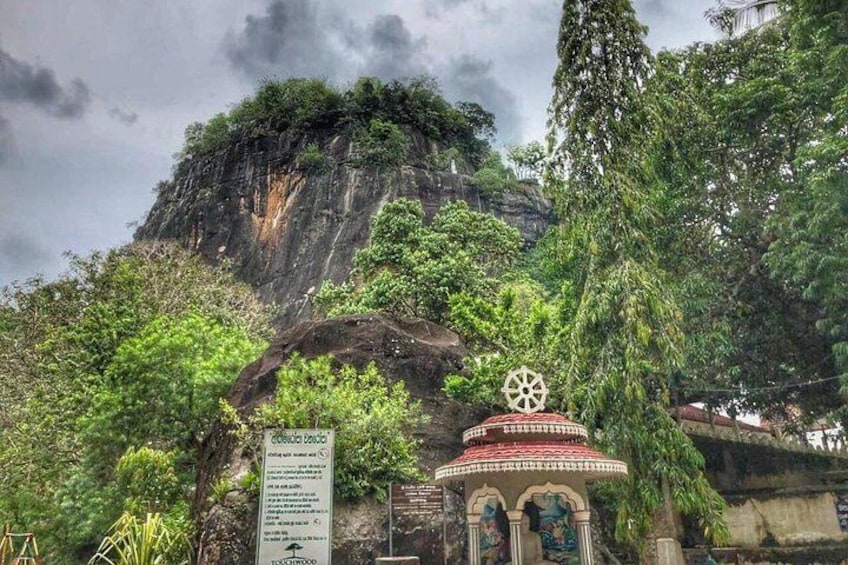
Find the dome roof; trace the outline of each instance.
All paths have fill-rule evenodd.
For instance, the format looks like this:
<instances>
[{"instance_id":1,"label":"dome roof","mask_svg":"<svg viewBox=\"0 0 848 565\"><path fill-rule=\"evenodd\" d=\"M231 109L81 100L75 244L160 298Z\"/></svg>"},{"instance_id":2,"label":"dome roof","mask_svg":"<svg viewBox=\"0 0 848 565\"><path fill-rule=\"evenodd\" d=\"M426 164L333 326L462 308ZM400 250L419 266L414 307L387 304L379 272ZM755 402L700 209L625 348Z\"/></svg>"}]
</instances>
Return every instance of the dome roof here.
<instances>
[{"instance_id":1,"label":"dome roof","mask_svg":"<svg viewBox=\"0 0 848 565\"><path fill-rule=\"evenodd\" d=\"M607 458L604 454L585 445L587 435L585 427L558 414L537 412L529 414L512 413L492 417L464 432L463 441L467 447L462 455L436 470L435 477L437 482L448 482L476 474L523 472L561 472L578 473L588 480L619 478L627 475L627 466L623 462Z\"/></svg>"},{"instance_id":2,"label":"dome roof","mask_svg":"<svg viewBox=\"0 0 848 565\"><path fill-rule=\"evenodd\" d=\"M470 446L485 443L493 443L505 441L534 440L558 440L570 442L581 442L587 439L586 427L573 422L558 414L548 413L534 413L528 414L512 413L490 417L480 424L467 430L463 434L463 443Z\"/></svg>"}]
</instances>

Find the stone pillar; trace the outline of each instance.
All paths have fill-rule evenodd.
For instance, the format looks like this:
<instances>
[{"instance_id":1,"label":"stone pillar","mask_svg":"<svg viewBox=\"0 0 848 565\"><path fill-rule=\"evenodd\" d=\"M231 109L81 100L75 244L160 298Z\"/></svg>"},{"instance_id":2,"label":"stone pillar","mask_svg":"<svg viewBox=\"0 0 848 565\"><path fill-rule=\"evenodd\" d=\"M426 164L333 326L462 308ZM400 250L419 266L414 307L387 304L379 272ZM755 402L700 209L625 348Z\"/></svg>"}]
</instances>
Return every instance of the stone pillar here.
<instances>
[{"instance_id":1,"label":"stone pillar","mask_svg":"<svg viewBox=\"0 0 848 565\"><path fill-rule=\"evenodd\" d=\"M594 565L593 554L593 547L590 516L592 515L589 510L585 510L575 512L575 516L579 557L579 561L580 565Z\"/></svg>"},{"instance_id":2,"label":"stone pillar","mask_svg":"<svg viewBox=\"0 0 848 565\"><path fill-rule=\"evenodd\" d=\"M481 514L467 514L468 534L468 561L469 565L481 565L480 548L480 523L482 516Z\"/></svg>"},{"instance_id":3,"label":"stone pillar","mask_svg":"<svg viewBox=\"0 0 848 565\"><path fill-rule=\"evenodd\" d=\"M509 520L510 528L510 539L511 559L513 565L524 565L523 547L521 524L524 512L520 510L511 510L506 513Z\"/></svg>"},{"instance_id":4,"label":"stone pillar","mask_svg":"<svg viewBox=\"0 0 848 565\"><path fill-rule=\"evenodd\" d=\"M676 539L670 538L660 538L656 540L657 554L657 561L659 565L684 565L684 559L680 543Z\"/></svg>"}]
</instances>

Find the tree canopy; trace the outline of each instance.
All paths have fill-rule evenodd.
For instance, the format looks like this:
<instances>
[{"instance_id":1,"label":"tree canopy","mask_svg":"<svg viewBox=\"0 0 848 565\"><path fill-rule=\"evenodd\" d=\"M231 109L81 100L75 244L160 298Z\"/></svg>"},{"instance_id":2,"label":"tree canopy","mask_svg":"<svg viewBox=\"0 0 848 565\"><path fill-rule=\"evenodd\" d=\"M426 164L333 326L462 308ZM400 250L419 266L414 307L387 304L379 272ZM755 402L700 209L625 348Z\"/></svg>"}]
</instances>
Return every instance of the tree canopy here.
<instances>
[{"instance_id":1,"label":"tree canopy","mask_svg":"<svg viewBox=\"0 0 848 565\"><path fill-rule=\"evenodd\" d=\"M672 377L682 368L684 336L681 330L681 311L670 289L668 274L659 265L652 228L660 214L654 202L656 182L646 164L645 143L650 131L644 125L648 109L643 88L654 63L643 40L646 30L637 20L630 1L565 0L557 50L560 61L554 76L554 93L549 112L549 148L552 153L546 184L566 228L562 234L572 240L575 312L565 348L568 359L560 386L561 400L570 399L563 407L571 410L587 426L595 441L629 464L629 477L620 483L604 485L603 491L612 497L617 512L616 537L640 546L652 527L654 515L664 502L673 503L682 513L698 516L707 537L722 538L722 501L705 480L702 457L668 413Z\"/></svg>"},{"instance_id":2,"label":"tree canopy","mask_svg":"<svg viewBox=\"0 0 848 565\"><path fill-rule=\"evenodd\" d=\"M453 148L469 164L476 167L488 155L490 142L496 132L494 115L475 102L459 102L453 105L443 97L436 81L427 76L386 82L373 77L362 77L346 90L340 90L320 79L294 78L283 80L265 80L258 88L254 96L246 98L234 106L230 112L217 114L205 123L195 122L186 127L184 147L175 156L178 168L194 159L213 153L244 137L258 137L289 131L315 138L327 133L349 131L373 145L381 135L399 136L397 132L389 131L392 127L415 131L447 148ZM374 150L366 147L366 154ZM375 164L366 159L365 164Z\"/></svg>"},{"instance_id":3,"label":"tree canopy","mask_svg":"<svg viewBox=\"0 0 848 565\"><path fill-rule=\"evenodd\" d=\"M429 224L425 224L423 207L419 201L400 199L389 203L374 217L369 246L357 252L354 259L354 268L348 280L340 285L326 281L316 297L316 304L328 315L379 310L407 316L416 316L443 323L448 319L450 296L462 292L482 296L494 295L498 278L517 261L522 241L518 231L490 215L472 211L464 201L451 202L442 207Z\"/></svg>"},{"instance_id":4,"label":"tree canopy","mask_svg":"<svg viewBox=\"0 0 848 565\"><path fill-rule=\"evenodd\" d=\"M37 532L52 563L74 563L88 558L121 512L161 512L173 527L187 528L187 486L193 482L195 449L218 412L217 399L234 380L241 368L258 355L270 333L270 311L260 304L249 287L235 281L225 267L211 268L179 247L161 244L136 244L102 254L71 258L71 271L52 283L36 279L4 290L0 311L0 396L4 406L0 428L0 512L15 527Z\"/></svg>"}]
</instances>

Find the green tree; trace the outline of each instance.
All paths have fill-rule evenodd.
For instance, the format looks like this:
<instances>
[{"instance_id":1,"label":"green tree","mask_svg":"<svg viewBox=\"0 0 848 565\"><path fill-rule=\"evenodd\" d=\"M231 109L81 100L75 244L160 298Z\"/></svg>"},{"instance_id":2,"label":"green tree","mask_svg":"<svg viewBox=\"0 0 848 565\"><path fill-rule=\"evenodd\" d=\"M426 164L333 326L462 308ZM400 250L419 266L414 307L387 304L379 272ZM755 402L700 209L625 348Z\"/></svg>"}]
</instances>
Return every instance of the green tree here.
<instances>
[{"instance_id":1,"label":"green tree","mask_svg":"<svg viewBox=\"0 0 848 565\"><path fill-rule=\"evenodd\" d=\"M536 178L542 175L547 152L543 144L537 141L532 141L524 145L512 145L507 148L507 159L515 167L517 175L521 178Z\"/></svg>"},{"instance_id":2,"label":"green tree","mask_svg":"<svg viewBox=\"0 0 848 565\"><path fill-rule=\"evenodd\" d=\"M498 278L516 262L521 245L521 238L517 230L489 215L472 211L464 201L452 202L442 207L429 225L425 225L421 202L404 199L400 199L387 204L373 220L370 245L357 252L349 281L339 286L327 281L316 296L316 304L329 315L381 310L401 315L420 317L442 323L447 319L450 295L461 293L490 297L495 292Z\"/></svg>"},{"instance_id":3,"label":"green tree","mask_svg":"<svg viewBox=\"0 0 848 565\"><path fill-rule=\"evenodd\" d=\"M513 275L501 287L495 298L459 293L450 297L450 324L474 351L475 357L466 361L466 375L450 375L445 380L445 391L450 397L469 403L506 409L505 399L500 391L505 375L517 367L527 365L546 375L557 374L563 370L562 351L570 320L566 314L570 309L563 304L561 297L553 297L534 282L519 275Z\"/></svg>"},{"instance_id":4,"label":"green tree","mask_svg":"<svg viewBox=\"0 0 848 565\"><path fill-rule=\"evenodd\" d=\"M248 424L258 432L267 427L300 428L327 428L336 430L334 483L337 496L345 500L356 500L372 493L384 498L390 483L423 479L422 473L417 466L417 441L411 433L426 420L417 401L412 403L402 381L389 386L373 364L361 372L348 365L337 368L329 356L310 360L294 356L279 370L275 400L261 406Z\"/></svg>"},{"instance_id":5,"label":"green tree","mask_svg":"<svg viewBox=\"0 0 848 565\"><path fill-rule=\"evenodd\" d=\"M406 155L410 142L408 136L394 123L374 118L370 121L367 128L363 130L359 137L362 152L361 163L366 166L382 169L395 169L404 164Z\"/></svg>"},{"instance_id":6,"label":"green tree","mask_svg":"<svg viewBox=\"0 0 848 565\"><path fill-rule=\"evenodd\" d=\"M789 406L801 407L809 420L842 408L836 377L840 372L840 311L845 312L840 279L845 261L843 189L844 185L844 114L841 110L845 76L844 32L846 16L835 3L786 2L783 16L756 31L710 44L696 44L680 52L661 54L648 88L654 134L649 148L649 163L661 183L656 201L665 218L655 231L661 260L676 281L675 292L685 312L686 368L680 379L685 398L728 407L730 411L785 412Z\"/></svg>"},{"instance_id":7,"label":"green tree","mask_svg":"<svg viewBox=\"0 0 848 565\"><path fill-rule=\"evenodd\" d=\"M187 434L178 440L171 436L145 437L141 430L171 429L156 417L169 417L168 407L148 415L139 406L155 406L157 397L181 398L174 389L185 386L188 378L197 388L195 407L208 406L212 389L222 387L221 379L234 379L248 347L235 348L232 360L218 345L233 345L237 335L250 342L253 352L270 332L270 314L247 286L236 282L226 268L210 268L177 246L157 244L138 244L86 258L72 257L71 272L54 282L34 281L5 289L0 312L0 397L11 400L0 433L0 513L15 526L35 530L53 562L74 563L96 543L120 511L123 501L117 500L113 481L119 459L131 447L138 449L153 441L162 449L180 448L177 465L183 486L192 479ZM211 334L191 336L195 343L175 344L183 336L156 336L168 322L186 331L200 329ZM182 354L188 360L196 344L199 353L213 352L214 364L190 368L175 358ZM144 397L144 384L168 374L164 371L182 370L178 380ZM129 424L136 413L134 427L118 431L105 409L112 404ZM198 411L197 434L211 415ZM132 436L132 444L121 436L126 432ZM103 459L92 456L98 452L109 454ZM141 380L135 383L124 370ZM225 377L213 371L230 371ZM103 424L102 430L93 423L98 420Z\"/></svg>"},{"instance_id":8,"label":"green tree","mask_svg":"<svg viewBox=\"0 0 848 565\"><path fill-rule=\"evenodd\" d=\"M566 0L563 4L548 141L552 153L547 185L575 246L583 249L576 255L574 291L576 307L567 346L568 364L560 393L568 392L570 407L600 445L629 464L630 473L625 481L604 486L603 492L614 499L617 537L642 548L655 514L665 501L700 519L706 536L721 539L724 528L721 518L722 502L703 476L703 458L667 413L672 376L682 368L683 335L680 329L681 313L668 286L668 277L659 266L650 229L657 216L654 200L655 181L646 165L643 147L647 135L643 89L653 62L643 41L645 29L637 20L630 1Z\"/></svg>"},{"instance_id":9,"label":"green tree","mask_svg":"<svg viewBox=\"0 0 848 565\"><path fill-rule=\"evenodd\" d=\"M479 167L473 176L473 182L480 190L484 194L497 197L506 192L518 190L519 185L514 172L504 164L500 153L496 151L490 151L488 155L484 158Z\"/></svg>"},{"instance_id":10,"label":"green tree","mask_svg":"<svg viewBox=\"0 0 848 565\"><path fill-rule=\"evenodd\" d=\"M848 48L848 15L842 2L795 0L788 3L787 23L790 33L790 66L797 80L798 94L808 109L818 115L822 125L798 148L793 165L799 181L793 190L787 191L769 225L773 233L779 234L764 259L776 281L799 293L804 300L817 306L814 323L831 348L834 373L842 375L842 393L848 390L848 257L848 107ZM844 405L838 408L843 424L848 423L848 412Z\"/></svg>"}]
</instances>

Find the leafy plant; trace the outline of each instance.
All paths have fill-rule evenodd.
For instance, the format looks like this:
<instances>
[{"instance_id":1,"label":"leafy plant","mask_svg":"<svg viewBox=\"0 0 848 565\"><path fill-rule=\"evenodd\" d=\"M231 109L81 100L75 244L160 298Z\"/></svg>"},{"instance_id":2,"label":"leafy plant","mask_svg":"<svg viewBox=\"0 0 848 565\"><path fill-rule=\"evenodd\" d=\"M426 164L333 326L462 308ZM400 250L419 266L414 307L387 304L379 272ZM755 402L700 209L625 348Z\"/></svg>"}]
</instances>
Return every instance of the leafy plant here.
<instances>
[{"instance_id":1,"label":"leafy plant","mask_svg":"<svg viewBox=\"0 0 848 565\"><path fill-rule=\"evenodd\" d=\"M489 142L494 133L494 116L475 103L461 102L454 106L445 100L435 80L427 76L385 83L376 78L366 77L359 79L347 92L341 92L319 79L292 78L283 81L267 80L261 84L254 96L245 98L227 114L219 113L206 123L195 122L186 127L184 146L174 157L178 161L176 171L193 159L210 154L245 136L258 137L285 131L291 131L301 134L323 131L360 132L365 145L366 162L382 167L393 167L401 163L406 143L403 128L415 130L446 147L455 147L463 154L463 160L474 166L478 165L489 150Z\"/></svg>"},{"instance_id":2,"label":"leafy plant","mask_svg":"<svg viewBox=\"0 0 848 565\"><path fill-rule=\"evenodd\" d=\"M234 485L230 478L225 475L219 478L212 486L212 498L215 503L219 503L223 502L229 492L234 491Z\"/></svg>"},{"instance_id":3,"label":"leafy plant","mask_svg":"<svg viewBox=\"0 0 848 565\"><path fill-rule=\"evenodd\" d=\"M310 175L319 175L323 173L328 169L329 165L327 158L322 151L318 144L313 142L308 144L299 154L297 158L298 167Z\"/></svg>"},{"instance_id":4,"label":"leafy plant","mask_svg":"<svg viewBox=\"0 0 848 565\"><path fill-rule=\"evenodd\" d=\"M101 255L71 258L71 272L52 283L36 280L4 290L0 302L0 398L5 410L0 419L14 417L17 426L0 426L0 513L15 522L14 526L35 530L53 563L78 563L79 556L89 554L122 510L175 512L194 477L194 450L217 411L216 395L226 388L270 332L270 311L258 302L250 288L235 281L225 267L212 268L176 245L136 244Z\"/></svg>"},{"instance_id":5,"label":"leafy plant","mask_svg":"<svg viewBox=\"0 0 848 565\"><path fill-rule=\"evenodd\" d=\"M259 495L261 486L261 481L259 473L256 469L250 469L242 478L239 485L242 491L248 495L254 497Z\"/></svg>"},{"instance_id":6,"label":"leafy plant","mask_svg":"<svg viewBox=\"0 0 848 565\"><path fill-rule=\"evenodd\" d=\"M249 423L256 431L269 427L298 428L326 428L336 430L335 492L340 499L355 500L370 494L385 496L389 483L423 479L423 475L417 466L418 440L412 438L412 432L426 420L417 401L412 403L402 381L389 386L373 364L361 371L347 365L335 369L331 359L327 356L311 360L293 357L279 370L275 401L260 407Z\"/></svg>"},{"instance_id":7,"label":"leafy plant","mask_svg":"<svg viewBox=\"0 0 848 565\"><path fill-rule=\"evenodd\" d=\"M591 438L630 466L628 478L604 488L615 497L617 539L631 544L642 555L655 512L666 502L702 521L704 534L719 542L727 535L721 516L722 500L705 479L702 457L667 412L673 376L682 370L684 359L680 309L666 282L670 279L656 259L656 242L652 228L659 218L654 191L656 180L646 157L649 135L645 127L646 105L644 86L651 73L652 58L644 40L646 30L638 21L630 0L597 4L588 0L564 1L557 50L559 62L554 79L554 93L550 107L548 146L552 153L546 182L566 229L559 233L576 238L570 244L579 249L573 265L574 319L565 342L567 361L560 395L562 405L587 426ZM663 484L681 494L665 497Z\"/></svg>"},{"instance_id":8,"label":"leafy plant","mask_svg":"<svg viewBox=\"0 0 848 565\"><path fill-rule=\"evenodd\" d=\"M479 169L473 174L473 183L480 189L482 193L492 196L499 196L506 192L518 190L519 186L517 179L513 171L505 165L499 152L492 150L482 162Z\"/></svg>"},{"instance_id":9,"label":"leafy plant","mask_svg":"<svg viewBox=\"0 0 848 565\"><path fill-rule=\"evenodd\" d=\"M115 465L114 476L114 485L115 497L123 502L123 510L131 512L136 516L154 512L166 512L177 503L182 493L182 485L176 471L176 453L172 451L168 452L145 446L139 448L129 447Z\"/></svg>"},{"instance_id":10,"label":"leafy plant","mask_svg":"<svg viewBox=\"0 0 848 565\"><path fill-rule=\"evenodd\" d=\"M423 209L420 202L401 198L386 205L374 219L369 247L358 251L354 259L354 269L348 282L338 285L328 282L324 284L316 297L316 305L328 315L380 310L402 315L423 317L440 323L447 319L450 298L452 294L465 293L484 297L494 294L499 277L516 261L521 245L521 238L518 232L493 216L472 211L463 200L447 204L438 212L429 226L425 226Z\"/></svg>"},{"instance_id":11,"label":"leafy plant","mask_svg":"<svg viewBox=\"0 0 848 565\"><path fill-rule=\"evenodd\" d=\"M507 147L507 160L514 165L518 178L540 178L543 172L544 163L546 158L546 150L542 143L536 141L532 141L525 145L514 145Z\"/></svg>"},{"instance_id":12,"label":"leafy plant","mask_svg":"<svg viewBox=\"0 0 848 565\"><path fill-rule=\"evenodd\" d=\"M394 123L374 118L369 123L367 128L358 137L358 142L361 147L361 154L359 160L361 165L383 169L394 169L399 167L404 163L407 150L410 143L408 136Z\"/></svg>"},{"instance_id":13,"label":"leafy plant","mask_svg":"<svg viewBox=\"0 0 848 565\"><path fill-rule=\"evenodd\" d=\"M128 513L124 513L113 525L109 534L102 542L97 552L89 561L89 565L105 563L112 565L188 565L191 561L191 547L188 537L185 533L175 529L158 513L148 513L143 521Z\"/></svg>"}]
</instances>

